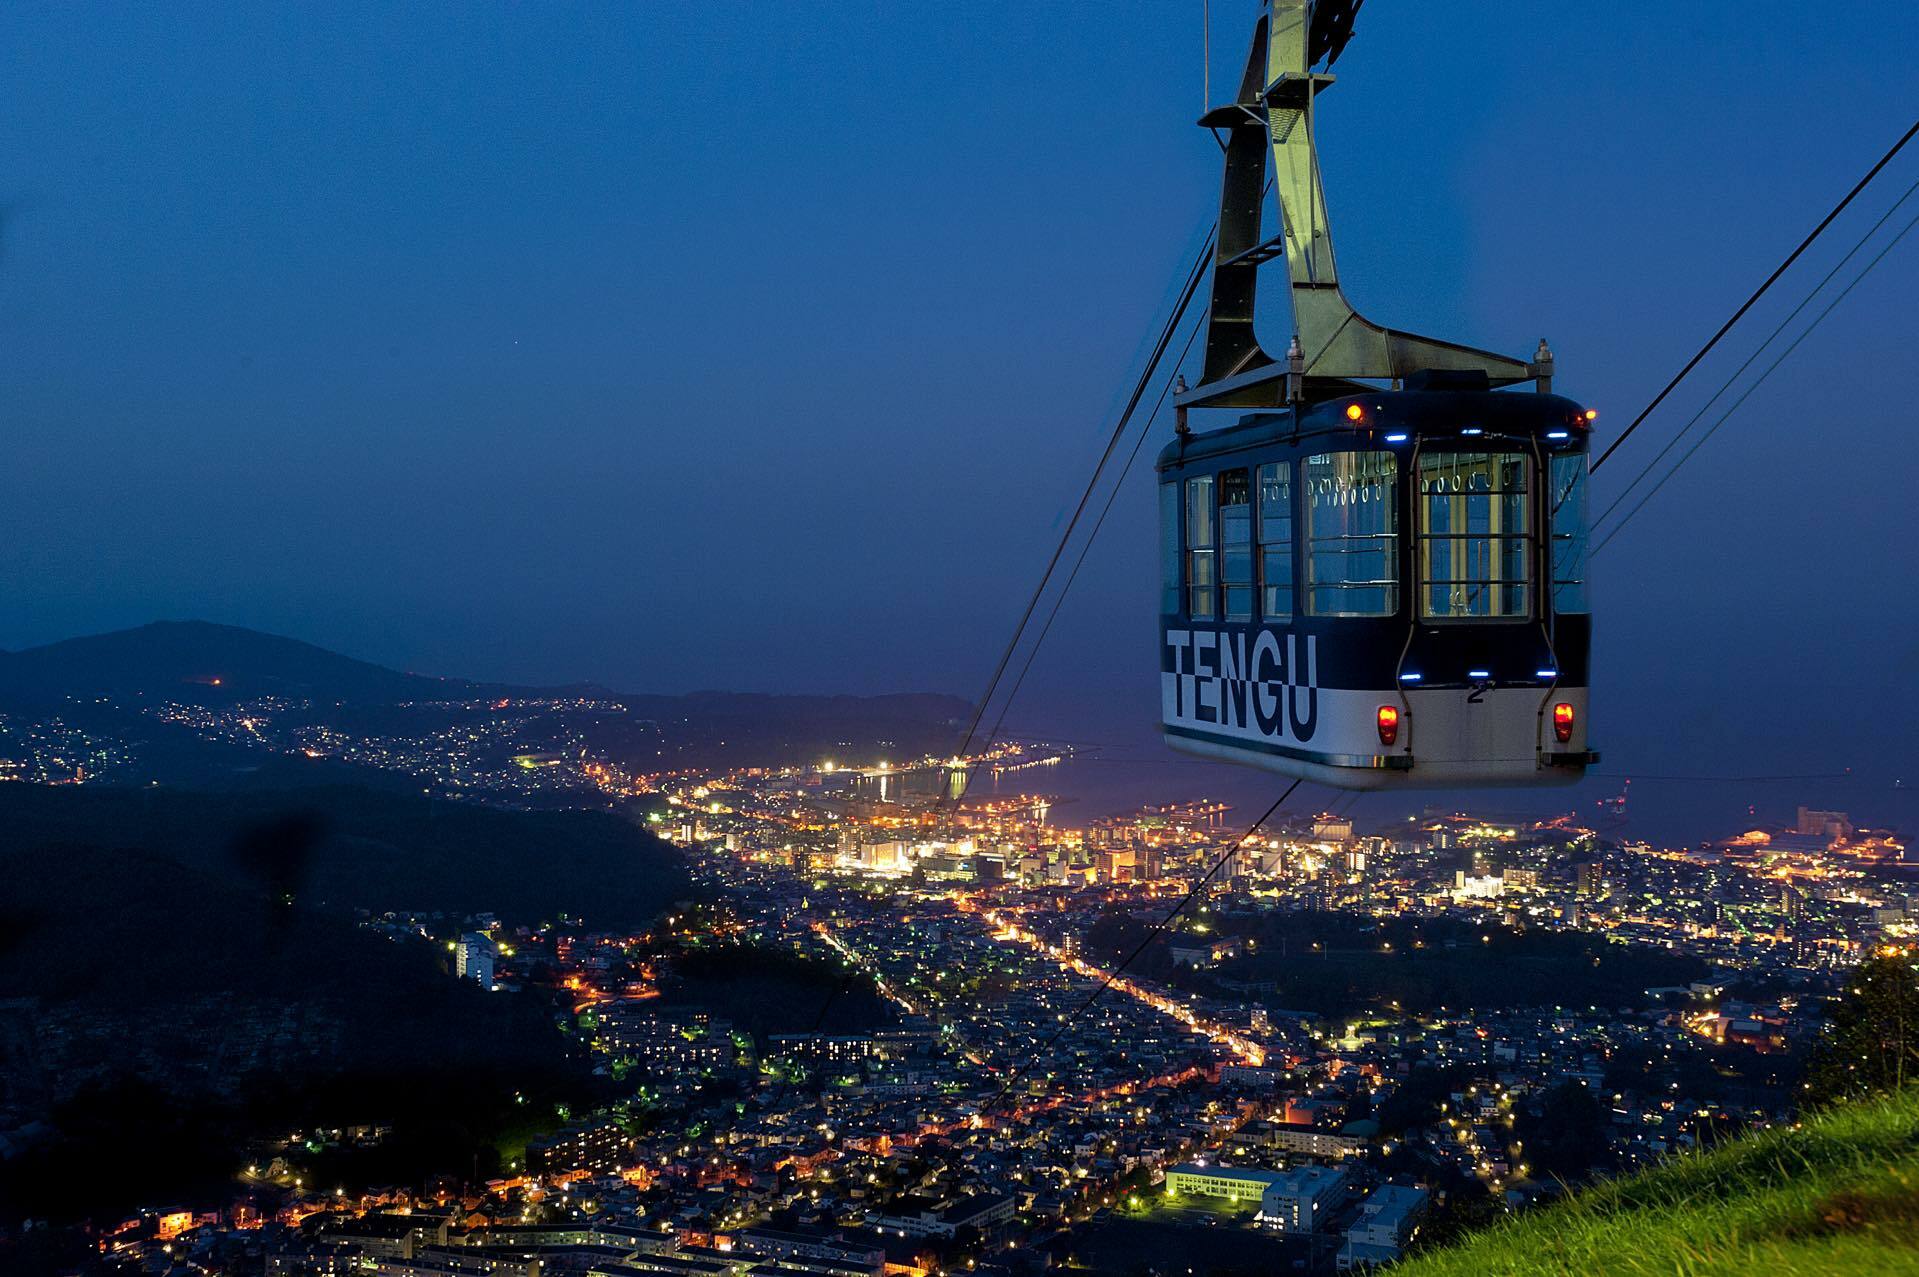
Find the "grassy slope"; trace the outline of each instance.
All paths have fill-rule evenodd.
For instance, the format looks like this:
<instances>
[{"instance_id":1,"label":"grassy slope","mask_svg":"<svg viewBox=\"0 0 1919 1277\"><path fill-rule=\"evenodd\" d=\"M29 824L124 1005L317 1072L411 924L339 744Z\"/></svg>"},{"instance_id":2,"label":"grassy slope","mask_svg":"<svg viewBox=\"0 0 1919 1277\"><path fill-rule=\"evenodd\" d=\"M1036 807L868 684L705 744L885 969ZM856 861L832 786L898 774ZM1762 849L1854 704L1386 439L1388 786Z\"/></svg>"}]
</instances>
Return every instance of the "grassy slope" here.
<instances>
[{"instance_id":1,"label":"grassy slope","mask_svg":"<svg viewBox=\"0 0 1919 1277\"><path fill-rule=\"evenodd\" d=\"M1775 1130L1576 1194L1564 1203L1519 1217L1448 1249L1432 1252L1391 1270L1396 1277L1484 1277L1507 1273L1654 1274L1677 1277L1699 1274L1856 1274L1919 1273L1919 1087L1890 1100L1846 1107L1809 1121L1798 1130Z\"/></svg>"}]
</instances>

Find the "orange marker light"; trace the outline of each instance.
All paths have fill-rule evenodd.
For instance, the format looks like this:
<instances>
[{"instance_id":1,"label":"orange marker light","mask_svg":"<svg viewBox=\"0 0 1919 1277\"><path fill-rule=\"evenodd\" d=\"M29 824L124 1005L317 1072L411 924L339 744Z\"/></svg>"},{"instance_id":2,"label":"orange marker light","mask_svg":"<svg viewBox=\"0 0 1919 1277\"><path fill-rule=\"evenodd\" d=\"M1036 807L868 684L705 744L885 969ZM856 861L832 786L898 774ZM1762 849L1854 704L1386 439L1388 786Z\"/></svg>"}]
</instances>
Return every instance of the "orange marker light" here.
<instances>
[{"instance_id":1,"label":"orange marker light","mask_svg":"<svg viewBox=\"0 0 1919 1277\"><path fill-rule=\"evenodd\" d=\"M1347 406L1345 413L1348 420L1356 423L1361 421L1364 417L1364 410L1361 404L1354 403Z\"/></svg>"},{"instance_id":2,"label":"orange marker light","mask_svg":"<svg viewBox=\"0 0 1919 1277\"><path fill-rule=\"evenodd\" d=\"M1575 709L1570 703L1560 702L1553 706L1553 726L1556 739L1561 743L1569 742L1572 736L1575 720Z\"/></svg>"},{"instance_id":3,"label":"orange marker light","mask_svg":"<svg viewBox=\"0 0 1919 1277\"><path fill-rule=\"evenodd\" d=\"M1584 414L1584 419L1589 423L1595 421L1600 413L1595 409L1587 409Z\"/></svg>"},{"instance_id":4,"label":"orange marker light","mask_svg":"<svg viewBox=\"0 0 1919 1277\"><path fill-rule=\"evenodd\" d=\"M1398 708L1390 705L1378 707L1377 716L1377 731L1382 745L1390 747L1395 744L1398 735L1400 715Z\"/></svg>"}]
</instances>

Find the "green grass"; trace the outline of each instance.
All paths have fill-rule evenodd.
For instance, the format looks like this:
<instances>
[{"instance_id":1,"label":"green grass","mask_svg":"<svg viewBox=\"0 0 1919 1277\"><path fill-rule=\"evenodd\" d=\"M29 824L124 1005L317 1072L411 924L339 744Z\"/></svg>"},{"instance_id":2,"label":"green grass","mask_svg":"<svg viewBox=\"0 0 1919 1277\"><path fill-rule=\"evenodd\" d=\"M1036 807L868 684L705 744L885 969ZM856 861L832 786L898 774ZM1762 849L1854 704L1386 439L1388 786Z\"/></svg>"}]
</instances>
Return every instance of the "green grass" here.
<instances>
[{"instance_id":1,"label":"green grass","mask_svg":"<svg viewBox=\"0 0 1919 1277\"><path fill-rule=\"evenodd\" d=\"M1417 1256L1392 1270L1394 1277L1491 1277L1495 1274L1659 1274L1664 1277L1716 1274L1769 1277L1785 1274L1864 1274L1919 1273L1919 1088L1910 1088L1895 1098L1839 1108L1795 1128L1770 1131L1575 1194L1563 1202L1501 1223L1454 1246Z\"/></svg>"}]
</instances>

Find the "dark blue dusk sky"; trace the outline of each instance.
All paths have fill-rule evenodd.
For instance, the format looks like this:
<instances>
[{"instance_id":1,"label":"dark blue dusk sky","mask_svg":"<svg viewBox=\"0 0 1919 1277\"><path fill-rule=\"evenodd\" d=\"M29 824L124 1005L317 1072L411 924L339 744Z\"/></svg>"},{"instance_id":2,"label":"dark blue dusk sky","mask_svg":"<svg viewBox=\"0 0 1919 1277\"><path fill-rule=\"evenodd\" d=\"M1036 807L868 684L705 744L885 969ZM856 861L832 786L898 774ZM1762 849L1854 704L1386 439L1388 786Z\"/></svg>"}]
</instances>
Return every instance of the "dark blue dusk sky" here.
<instances>
[{"instance_id":1,"label":"dark blue dusk sky","mask_svg":"<svg viewBox=\"0 0 1919 1277\"><path fill-rule=\"evenodd\" d=\"M406 668L526 681L588 678L629 689L977 690L1039 569L1216 201L1217 150L1191 122L1200 109L1200 4L866 3L780 5L8 5L0 10L0 416L8 455L0 513L0 647L182 616L256 625ZM1342 273L1361 310L1390 324L1525 355L1544 333L1560 355L1560 385L1617 429L1916 114L1919 8L1909 3L1372 3L1322 105L1320 132ZM1914 232L1600 560L1597 702L1609 765L1652 773L1870 771L1856 805L1892 819L1891 777L1916 775L1919 649L1912 380L1919 232ZM1151 490L1135 473L1014 716L1060 734L1134 731L1155 714ZM1919 172L1916 146L1597 482L1598 507ZM1254 4L1213 0L1215 85L1236 77Z\"/></svg>"}]
</instances>

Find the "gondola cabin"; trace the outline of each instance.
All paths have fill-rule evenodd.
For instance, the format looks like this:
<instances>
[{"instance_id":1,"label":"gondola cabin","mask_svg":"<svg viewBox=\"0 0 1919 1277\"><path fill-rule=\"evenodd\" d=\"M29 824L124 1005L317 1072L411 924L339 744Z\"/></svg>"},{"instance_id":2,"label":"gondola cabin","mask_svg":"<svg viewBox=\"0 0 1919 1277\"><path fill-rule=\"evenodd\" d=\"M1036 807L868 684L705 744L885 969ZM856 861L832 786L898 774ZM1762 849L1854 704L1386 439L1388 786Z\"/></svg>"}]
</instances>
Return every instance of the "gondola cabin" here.
<instances>
[{"instance_id":1,"label":"gondola cabin","mask_svg":"<svg viewBox=\"0 0 1919 1277\"><path fill-rule=\"evenodd\" d=\"M1555 359L1544 339L1528 361L1381 326L1356 313L1340 287L1314 135L1318 102L1352 30L1360 0L1266 0L1236 93L1200 119L1225 151L1201 379L1177 392L1178 434L1158 459L1162 559L1159 658L1163 735L1178 750L1349 789L1548 785L1574 782L1597 757L1588 746L1589 603L1586 584L1588 443L1595 414L1552 392ZM1260 268L1284 263L1295 334L1281 359L1262 347L1256 320ZM1270 187L1282 219L1276 235L1264 235L1264 193ZM1191 420L1222 421L1231 409L1237 423L1196 432Z\"/></svg>"},{"instance_id":2,"label":"gondola cabin","mask_svg":"<svg viewBox=\"0 0 1919 1277\"><path fill-rule=\"evenodd\" d=\"M1182 433L1158 458L1161 553L1161 695L1164 738L1183 753L1244 763L1346 789L1562 784L1577 780L1596 757L1587 747L1590 620L1585 571L1589 414L1557 395L1418 388L1362 394L1246 415L1236 425L1204 433Z\"/></svg>"}]
</instances>

